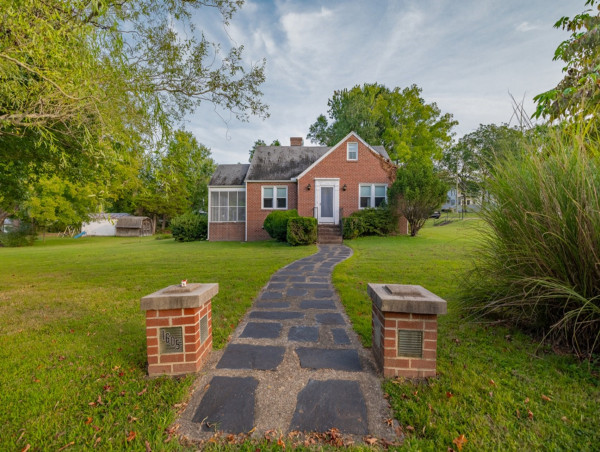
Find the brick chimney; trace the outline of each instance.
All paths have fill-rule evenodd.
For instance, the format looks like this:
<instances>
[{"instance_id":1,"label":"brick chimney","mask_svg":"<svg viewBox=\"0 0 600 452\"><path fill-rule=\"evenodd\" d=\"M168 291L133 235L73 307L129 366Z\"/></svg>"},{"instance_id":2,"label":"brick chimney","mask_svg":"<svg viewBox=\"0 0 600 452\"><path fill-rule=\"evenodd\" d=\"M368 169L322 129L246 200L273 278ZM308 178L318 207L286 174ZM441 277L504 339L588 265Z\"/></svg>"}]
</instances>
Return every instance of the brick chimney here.
<instances>
[{"instance_id":1,"label":"brick chimney","mask_svg":"<svg viewBox=\"0 0 600 452\"><path fill-rule=\"evenodd\" d=\"M304 142L302 137L291 137L290 140L290 146L303 146Z\"/></svg>"}]
</instances>

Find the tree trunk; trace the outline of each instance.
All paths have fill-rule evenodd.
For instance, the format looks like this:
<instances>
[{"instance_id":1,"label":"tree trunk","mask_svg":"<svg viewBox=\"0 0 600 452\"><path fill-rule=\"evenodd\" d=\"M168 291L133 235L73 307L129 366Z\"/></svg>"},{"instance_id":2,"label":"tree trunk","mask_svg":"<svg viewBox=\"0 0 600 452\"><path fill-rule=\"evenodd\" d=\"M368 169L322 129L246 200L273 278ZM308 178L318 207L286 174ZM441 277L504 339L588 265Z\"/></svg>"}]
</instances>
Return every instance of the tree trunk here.
<instances>
[{"instance_id":1,"label":"tree trunk","mask_svg":"<svg viewBox=\"0 0 600 452\"><path fill-rule=\"evenodd\" d=\"M152 227L152 234L153 236L156 232L157 216L157 214L156 213L153 214Z\"/></svg>"},{"instance_id":2,"label":"tree trunk","mask_svg":"<svg viewBox=\"0 0 600 452\"><path fill-rule=\"evenodd\" d=\"M164 233L165 229L166 219L166 215L164 214L162 215L161 226L161 232Z\"/></svg>"}]
</instances>

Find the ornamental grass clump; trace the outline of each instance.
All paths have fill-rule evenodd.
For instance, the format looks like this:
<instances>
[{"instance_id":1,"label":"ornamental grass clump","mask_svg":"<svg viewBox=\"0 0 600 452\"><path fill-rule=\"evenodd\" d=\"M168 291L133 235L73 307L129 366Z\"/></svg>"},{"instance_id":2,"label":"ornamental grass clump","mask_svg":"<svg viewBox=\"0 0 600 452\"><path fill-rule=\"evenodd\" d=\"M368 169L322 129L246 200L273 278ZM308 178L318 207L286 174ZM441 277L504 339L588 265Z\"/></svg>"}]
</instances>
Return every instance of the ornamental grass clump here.
<instances>
[{"instance_id":1,"label":"ornamental grass clump","mask_svg":"<svg viewBox=\"0 0 600 452\"><path fill-rule=\"evenodd\" d=\"M600 351L600 158L598 142L581 133L557 133L539 145L534 145L497 163L487 183L492 201L483 207L481 215L487 225L482 231L482 241L464 299L479 312L500 315L556 344L567 345L577 354L587 356Z\"/></svg>"}]
</instances>

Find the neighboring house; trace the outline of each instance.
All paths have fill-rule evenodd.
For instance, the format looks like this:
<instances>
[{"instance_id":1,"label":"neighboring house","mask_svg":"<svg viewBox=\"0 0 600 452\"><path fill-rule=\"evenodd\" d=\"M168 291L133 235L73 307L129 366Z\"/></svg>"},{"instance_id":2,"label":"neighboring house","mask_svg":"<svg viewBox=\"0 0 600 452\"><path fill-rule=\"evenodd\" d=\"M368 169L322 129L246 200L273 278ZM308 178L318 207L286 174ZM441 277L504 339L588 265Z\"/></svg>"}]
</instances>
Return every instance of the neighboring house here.
<instances>
[{"instance_id":1,"label":"neighboring house","mask_svg":"<svg viewBox=\"0 0 600 452\"><path fill-rule=\"evenodd\" d=\"M223 165L218 166L209 184L209 218L208 239L212 241L234 240L239 241L250 241L268 239L269 235L263 228L264 219L274 210L296 209L301 216L316 217L319 224L339 224L341 217L346 217L358 209L378 206L387 199L387 191L395 177L397 168L390 160L383 146L370 146L353 131L333 147L319 146L303 146L303 138L290 138L290 146L257 146L251 164ZM403 217L400 221L400 233L408 233L407 221Z\"/></svg>"},{"instance_id":2,"label":"neighboring house","mask_svg":"<svg viewBox=\"0 0 600 452\"><path fill-rule=\"evenodd\" d=\"M118 219L116 225L116 236L121 237L133 237L152 236L152 221L150 218L142 216L125 216Z\"/></svg>"},{"instance_id":3,"label":"neighboring house","mask_svg":"<svg viewBox=\"0 0 600 452\"><path fill-rule=\"evenodd\" d=\"M481 207L481 200L477 198L471 196L467 194L465 199L464 194L459 190L453 188L448 191L447 196L446 202L441 206L441 211L451 211L462 212L464 207L464 211L471 211L478 212Z\"/></svg>"},{"instance_id":4,"label":"neighboring house","mask_svg":"<svg viewBox=\"0 0 600 452\"><path fill-rule=\"evenodd\" d=\"M82 224L81 230L86 233L87 236L116 236L116 224L119 218L130 216L126 213L99 213L90 215L90 221Z\"/></svg>"}]
</instances>

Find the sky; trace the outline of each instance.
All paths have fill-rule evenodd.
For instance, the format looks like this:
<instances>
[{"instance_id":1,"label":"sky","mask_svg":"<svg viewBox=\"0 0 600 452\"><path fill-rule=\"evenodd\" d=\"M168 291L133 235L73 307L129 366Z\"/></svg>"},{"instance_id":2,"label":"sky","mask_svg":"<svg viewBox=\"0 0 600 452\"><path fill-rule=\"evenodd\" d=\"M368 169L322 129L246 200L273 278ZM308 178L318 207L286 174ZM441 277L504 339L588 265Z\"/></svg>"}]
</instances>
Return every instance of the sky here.
<instances>
[{"instance_id":1,"label":"sky","mask_svg":"<svg viewBox=\"0 0 600 452\"><path fill-rule=\"evenodd\" d=\"M306 137L310 126L320 114L327 114L327 102L335 90L376 82L391 88L416 85L422 88L422 96L427 103L435 102L443 113L451 113L459 123L454 130L456 139L484 124L514 123L512 96L523 104L529 115L535 111L532 97L554 87L562 77L562 62L552 61L555 49L569 34L552 26L562 16L572 16L584 10L584 0L319 0L247 0L242 9L235 14L228 26L224 26L218 12L204 9L192 19L209 40L220 42L225 50L232 45L244 45L244 59L248 65L266 59L266 82L262 85L263 101L269 105L270 118L251 117L249 122L241 122L229 113L206 103L186 119L185 128L193 133L200 142L211 148L213 158L218 163L247 163L249 150L259 137L268 143L277 138L286 146L292 136Z\"/></svg>"}]
</instances>

